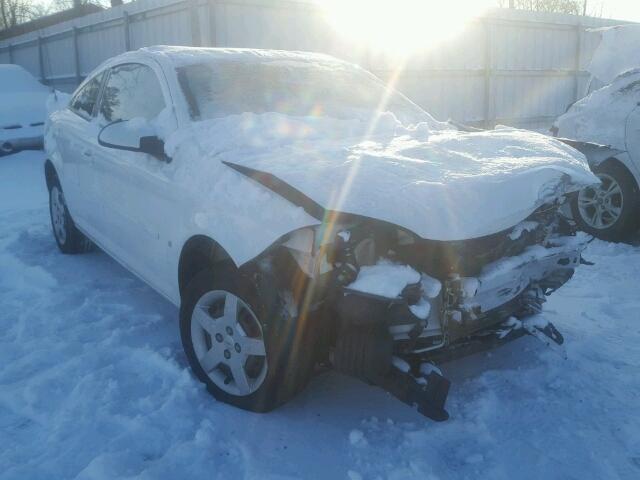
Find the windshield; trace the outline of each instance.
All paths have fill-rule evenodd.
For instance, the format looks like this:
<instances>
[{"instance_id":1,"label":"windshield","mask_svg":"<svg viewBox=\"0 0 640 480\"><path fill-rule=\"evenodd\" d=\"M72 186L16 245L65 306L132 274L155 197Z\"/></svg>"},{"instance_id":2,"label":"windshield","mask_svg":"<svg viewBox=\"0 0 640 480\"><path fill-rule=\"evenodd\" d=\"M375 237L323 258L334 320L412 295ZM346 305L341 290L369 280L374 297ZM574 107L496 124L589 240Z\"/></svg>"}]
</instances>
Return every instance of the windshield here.
<instances>
[{"instance_id":1,"label":"windshield","mask_svg":"<svg viewBox=\"0 0 640 480\"><path fill-rule=\"evenodd\" d=\"M341 119L369 118L378 111L391 111L402 124L412 124L432 120L428 114L399 93L388 89L372 75L358 68L330 67L299 62L245 63L228 61L211 64L195 64L177 68L179 82L189 104L191 117L195 120L213 119L246 112L259 113L273 112L294 116L331 117Z\"/></svg>"}]
</instances>

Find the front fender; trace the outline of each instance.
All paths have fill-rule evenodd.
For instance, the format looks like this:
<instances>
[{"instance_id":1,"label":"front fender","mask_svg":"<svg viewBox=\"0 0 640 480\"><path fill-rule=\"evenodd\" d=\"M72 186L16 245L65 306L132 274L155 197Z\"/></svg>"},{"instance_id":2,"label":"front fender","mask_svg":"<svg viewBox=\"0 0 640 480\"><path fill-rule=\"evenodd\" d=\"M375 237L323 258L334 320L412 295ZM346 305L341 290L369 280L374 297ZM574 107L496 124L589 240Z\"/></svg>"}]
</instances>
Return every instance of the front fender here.
<instances>
[{"instance_id":1,"label":"front fender","mask_svg":"<svg viewBox=\"0 0 640 480\"><path fill-rule=\"evenodd\" d=\"M556 138L560 141L583 153L587 159L591 167L597 166L607 159L617 157L622 151L606 145L563 138Z\"/></svg>"}]
</instances>

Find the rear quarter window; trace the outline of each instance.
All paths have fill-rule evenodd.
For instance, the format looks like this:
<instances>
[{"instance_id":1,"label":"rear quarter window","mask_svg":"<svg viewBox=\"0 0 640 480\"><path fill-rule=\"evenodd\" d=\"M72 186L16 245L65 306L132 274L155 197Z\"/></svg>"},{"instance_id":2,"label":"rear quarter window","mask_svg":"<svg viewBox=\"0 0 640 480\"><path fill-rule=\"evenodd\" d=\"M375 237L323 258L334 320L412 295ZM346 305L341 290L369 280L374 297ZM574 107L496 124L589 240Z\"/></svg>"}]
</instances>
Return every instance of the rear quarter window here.
<instances>
[{"instance_id":1,"label":"rear quarter window","mask_svg":"<svg viewBox=\"0 0 640 480\"><path fill-rule=\"evenodd\" d=\"M97 102L105 72L101 72L88 81L81 89L76 92L70 103L70 109L80 116L88 120L93 116L95 106Z\"/></svg>"}]
</instances>

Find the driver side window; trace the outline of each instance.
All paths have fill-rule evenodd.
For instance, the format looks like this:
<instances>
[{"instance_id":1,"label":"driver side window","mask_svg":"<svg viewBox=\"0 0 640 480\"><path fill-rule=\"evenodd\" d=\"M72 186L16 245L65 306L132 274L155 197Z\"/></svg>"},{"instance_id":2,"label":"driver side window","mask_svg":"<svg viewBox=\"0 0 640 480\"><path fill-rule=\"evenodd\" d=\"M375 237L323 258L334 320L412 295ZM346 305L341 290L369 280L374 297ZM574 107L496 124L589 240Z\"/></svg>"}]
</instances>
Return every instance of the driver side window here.
<instances>
[{"instance_id":1,"label":"driver side window","mask_svg":"<svg viewBox=\"0 0 640 480\"><path fill-rule=\"evenodd\" d=\"M100 115L101 123L110 123L121 120L130 120L134 118L143 118L147 120L152 120L166 107L161 87L154 71L146 65L134 63L120 65L112 68L103 92L100 108Z\"/></svg>"}]
</instances>

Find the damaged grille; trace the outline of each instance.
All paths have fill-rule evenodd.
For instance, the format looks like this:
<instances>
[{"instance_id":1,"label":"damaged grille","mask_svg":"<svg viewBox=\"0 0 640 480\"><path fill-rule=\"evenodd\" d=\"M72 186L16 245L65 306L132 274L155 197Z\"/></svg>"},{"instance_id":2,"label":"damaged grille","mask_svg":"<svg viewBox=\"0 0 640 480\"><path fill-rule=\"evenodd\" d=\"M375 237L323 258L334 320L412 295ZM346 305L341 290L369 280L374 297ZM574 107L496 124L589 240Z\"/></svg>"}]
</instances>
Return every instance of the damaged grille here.
<instances>
[{"instance_id":1,"label":"damaged grille","mask_svg":"<svg viewBox=\"0 0 640 480\"><path fill-rule=\"evenodd\" d=\"M435 277L443 279L455 274L462 276L475 276L479 275L483 267L502 258L520 255L527 247L537 244L541 244L550 233L555 233L563 235L571 234L573 229L564 218L558 214L558 205L545 205L537 210L519 225L495 234L468 240L456 241L443 241L423 240L416 244L399 248L398 258Z\"/></svg>"}]
</instances>

